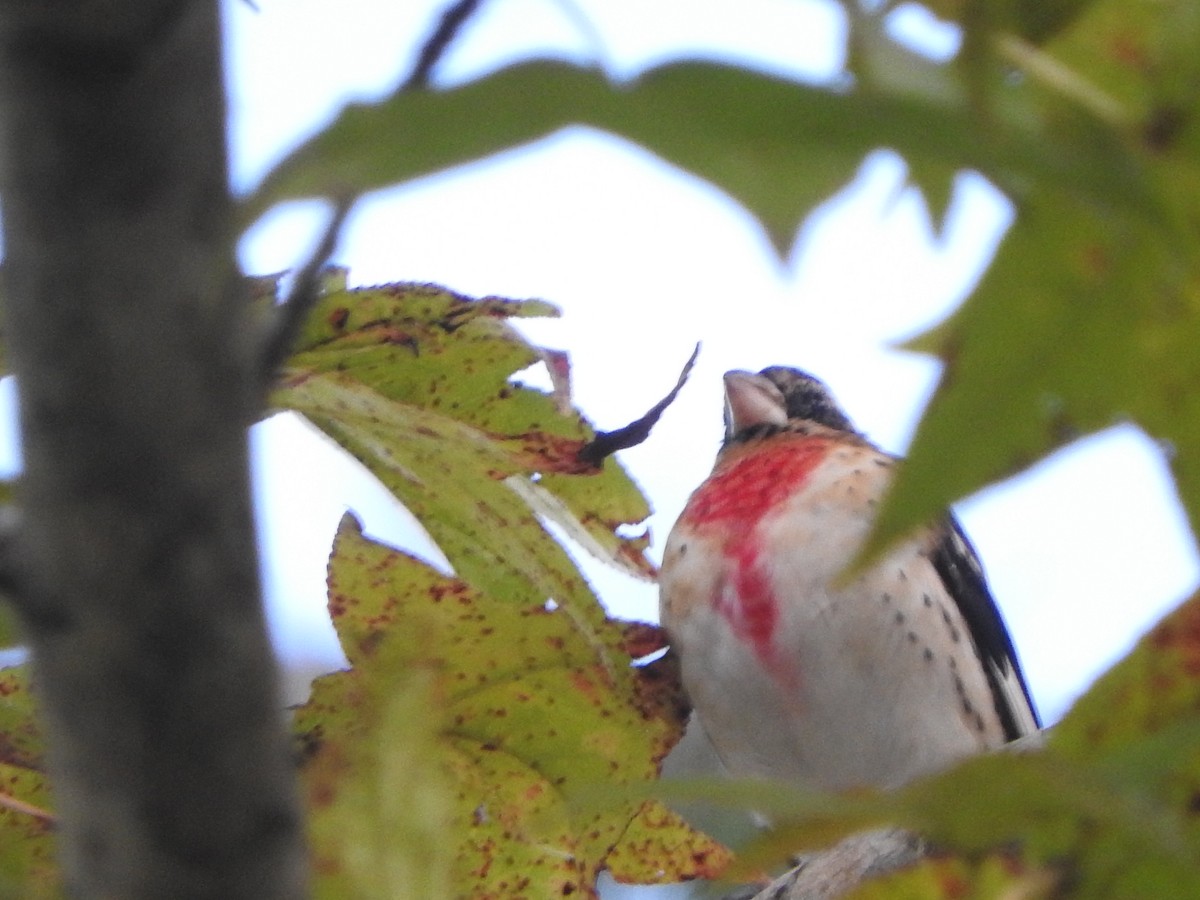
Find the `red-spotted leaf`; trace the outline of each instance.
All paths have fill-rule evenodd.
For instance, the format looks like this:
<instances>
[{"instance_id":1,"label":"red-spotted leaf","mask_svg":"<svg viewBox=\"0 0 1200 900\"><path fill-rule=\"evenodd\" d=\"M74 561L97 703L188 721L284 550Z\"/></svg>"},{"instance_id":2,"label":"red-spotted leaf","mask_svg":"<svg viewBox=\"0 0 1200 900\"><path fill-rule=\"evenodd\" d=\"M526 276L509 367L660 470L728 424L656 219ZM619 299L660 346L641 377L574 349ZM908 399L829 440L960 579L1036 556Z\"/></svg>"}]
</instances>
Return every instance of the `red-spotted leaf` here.
<instances>
[{"instance_id":1,"label":"red-spotted leaf","mask_svg":"<svg viewBox=\"0 0 1200 900\"><path fill-rule=\"evenodd\" d=\"M59 896L61 889L56 862L53 832L52 802L44 769L45 743L34 717L34 703L25 666L0 669L0 896L37 899Z\"/></svg>"},{"instance_id":2,"label":"red-spotted leaf","mask_svg":"<svg viewBox=\"0 0 1200 900\"><path fill-rule=\"evenodd\" d=\"M308 803L316 897L334 899L348 897L428 898L453 896L450 888L454 846L452 788L438 757L442 750L437 731L435 675L412 668L395 672L387 682L352 671L323 676L315 681L310 701L296 713L304 764L302 772Z\"/></svg>"},{"instance_id":3,"label":"red-spotted leaf","mask_svg":"<svg viewBox=\"0 0 1200 900\"><path fill-rule=\"evenodd\" d=\"M540 360L540 353L505 321L514 316L547 314L552 308L538 301L473 300L429 285L395 285L330 293L321 298L272 402L303 414L360 460L415 514L463 578L502 597L533 591L573 609L577 615L598 620L602 615L595 598L570 559L538 521L539 514L559 523L589 551L641 577L651 573L643 539L617 536L617 528L643 520L650 512L639 491L614 459L597 468L580 463L576 455L593 431L577 412L561 413L551 395L512 382L512 374Z\"/></svg>"},{"instance_id":4,"label":"red-spotted leaf","mask_svg":"<svg viewBox=\"0 0 1200 900\"><path fill-rule=\"evenodd\" d=\"M673 706L639 703L641 676L624 649L630 633L616 625L575 615L567 606L547 604L537 589L501 597L461 579L444 577L418 560L364 538L351 518L340 527L329 569L330 609L352 671L320 678L312 701L297 714L297 726L313 760L349 758L354 742L379 747L377 699L392 696L391 684L406 684L410 672L430 673L429 706L408 713L431 725L437 748L430 754L451 794L454 892L479 897L590 895L599 870L610 866L620 877L672 881L710 873L723 852L654 803L588 804L585 797L600 785L625 786L654 779L658 766L682 724ZM332 779L322 763L314 797L337 797L371 775L341 765ZM625 841L677 849L650 863L636 861Z\"/></svg>"}]
</instances>

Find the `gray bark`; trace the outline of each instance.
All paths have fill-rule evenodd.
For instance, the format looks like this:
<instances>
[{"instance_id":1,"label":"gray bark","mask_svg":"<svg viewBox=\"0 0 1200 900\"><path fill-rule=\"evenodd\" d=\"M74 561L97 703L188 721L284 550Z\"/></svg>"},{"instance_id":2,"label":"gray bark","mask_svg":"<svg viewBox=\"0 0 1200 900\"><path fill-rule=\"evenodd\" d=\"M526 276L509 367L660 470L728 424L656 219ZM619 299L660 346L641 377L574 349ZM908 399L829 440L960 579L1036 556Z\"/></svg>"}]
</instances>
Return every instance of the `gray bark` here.
<instances>
[{"instance_id":1,"label":"gray bark","mask_svg":"<svg viewBox=\"0 0 1200 900\"><path fill-rule=\"evenodd\" d=\"M208 0L82 0L51 2L0 1L0 200L4 216L6 340L19 385L24 461L15 581L49 739L51 777L60 825L60 853L70 891L79 897L278 898L302 896L305 880L301 819L277 695L277 676L263 620L248 482L246 427L262 394L260 361L253 359L251 325L235 276L217 4Z\"/></svg>"}]
</instances>

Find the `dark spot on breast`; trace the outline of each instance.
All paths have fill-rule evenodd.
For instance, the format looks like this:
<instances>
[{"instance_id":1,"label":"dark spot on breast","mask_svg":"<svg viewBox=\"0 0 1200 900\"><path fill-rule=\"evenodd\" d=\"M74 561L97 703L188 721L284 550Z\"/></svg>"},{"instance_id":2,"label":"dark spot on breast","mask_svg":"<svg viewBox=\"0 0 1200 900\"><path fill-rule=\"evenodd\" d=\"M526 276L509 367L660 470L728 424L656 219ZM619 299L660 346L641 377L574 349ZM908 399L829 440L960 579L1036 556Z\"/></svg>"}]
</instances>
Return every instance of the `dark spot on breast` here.
<instances>
[{"instance_id":1,"label":"dark spot on breast","mask_svg":"<svg viewBox=\"0 0 1200 900\"><path fill-rule=\"evenodd\" d=\"M934 654L930 648L926 647L923 652L923 656L926 662L932 662L934 658Z\"/></svg>"},{"instance_id":2,"label":"dark spot on breast","mask_svg":"<svg viewBox=\"0 0 1200 900\"><path fill-rule=\"evenodd\" d=\"M896 624L901 625L905 623L906 617L904 613L898 610L895 614L895 620Z\"/></svg>"},{"instance_id":3,"label":"dark spot on breast","mask_svg":"<svg viewBox=\"0 0 1200 900\"><path fill-rule=\"evenodd\" d=\"M942 619L947 628L950 637L953 643L959 643L961 639L961 635L948 610L939 603Z\"/></svg>"},{"instance_id":4,"label":"dark spot on breast","mask_svg":"<svg viewBox=\"0 0 1200 900\"><path fill-rule=\"evenodd\" d=\"M883 458L877 457L873 459L874 464L879 467L886 467L890 466L890 460L885 459Z\"/></svg>"},{"instance_id":5,"label":"dark spot on breast","mask_svg":"<svg viewBox=\"0 0 1200 900\"><path fill-rule=\"evenodd\" d=\"M918 636L915 632L911 630L907 632L906 637L909 643L915 644L918 640Z\"/></svg>"},{"instance_id":6,"label":"dark spot on breast","mask_svg":"<svg viewBox=\"0 0 1200 900\"><path fill-rule=\"evenodd\" d=\"M686 554L688 547L687 543L683 543L679 545L678 553L681 557Z\"/></svg>"},{"instance_id":7,"label":"dark spot on breast","mask_svg":"<svg viewBox=\"0 0 1200 900\"><path fill-rule=\"evenodd\" d=\"M882 604L890 604L892 598L890 594L886 592L882 594L881 599Z\"/></svg>"},{"instance_id":8,"label":"dark spot on breast","mask_svg":"<svg viewBox=\"0 0 1200 900\"><path fill-rule=\"evenodd\" d=\"M898 576L901 581L907 582L907 577L906 572L902 569L898 569Z\"/></svg>"},{"instance_id":9,"label":"dark spot on breast","mask_svg":"<svg viewBox=\"0 0 1200 900\"><path fill-rule=\"evenodd\" d=\"M926 608L931 608L933 604L931 596L926 592L922 597L923 603Z\"/></svg>"}]
</instances>

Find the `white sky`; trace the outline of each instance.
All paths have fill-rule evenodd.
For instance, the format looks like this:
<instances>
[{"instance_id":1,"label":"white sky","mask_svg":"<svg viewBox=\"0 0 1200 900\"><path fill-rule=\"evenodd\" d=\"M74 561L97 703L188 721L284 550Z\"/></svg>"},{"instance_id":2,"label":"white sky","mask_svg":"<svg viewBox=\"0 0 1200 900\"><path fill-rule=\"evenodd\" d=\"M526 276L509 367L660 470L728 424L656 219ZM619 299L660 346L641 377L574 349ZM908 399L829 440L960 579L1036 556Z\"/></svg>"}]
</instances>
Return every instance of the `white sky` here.
<instances>
[{"instance_id":1,"label":"white sky","mask_svg":"<svg viewBox=\"0 0 1200 900\"><path fill-rule=\"evenodd\" d=\"M352 283L435 281L467 294L546 298L564 309L562 320L531 323L525 330L534 340L572 352L577 401L601 429L616 427L640 414L669 388L697 339L705 344L691 381L648 442L621 457L653 501L654 556L688 494L710 468L721 430L721 372L787 363L812 370L829 382L861 428L889 450L903 451L938 373L934 360L889 350L886 345L936 322L958 303L985 265L1009 218L1006 203L977 176L960 177L945 241L933 240L920 198L903 187L903 162L883 151L866 160L856 181L809 220L789 264L781 267L753 219L719 191L628 143L576 128L523 150L373 196L352 218L335 261L350 266ZM1160 454L1136 429L1125 427L1082 442L1023 476L961 505L965 526L979 548L1045 718L1055 720L1072 698L1197 581L1198 560ZM227 0L235 184L246 190L286 151L329 119L346 99L380 96L405 73L440 4L370 0L257 0L258 12L241 0ZM622 76L677 56L720 56L813 80L836 73L841 57L841 20L831 2L577 0L594 33L581 34L564 0L491 0L449 56L440 75L455 82L535 51L586 61L600 56ZM324 610L324 566L334 526L346 506L356 509L371 533L429 555L398 508L362 471L340 463L336 448L292 417L281 417L256 430L258 487L265 531L269 597L277 640L288 659L335 663L340 656ZM242 261L249 272L278 271L304 257L319 219L319 206L296 204L266 217L242 243ZM654 617L656 591L585 560L586 570L609 607L621 616ZM955 36L911 14L903 26L941 54L953 52Z\"/></svg>"}]
</instances>

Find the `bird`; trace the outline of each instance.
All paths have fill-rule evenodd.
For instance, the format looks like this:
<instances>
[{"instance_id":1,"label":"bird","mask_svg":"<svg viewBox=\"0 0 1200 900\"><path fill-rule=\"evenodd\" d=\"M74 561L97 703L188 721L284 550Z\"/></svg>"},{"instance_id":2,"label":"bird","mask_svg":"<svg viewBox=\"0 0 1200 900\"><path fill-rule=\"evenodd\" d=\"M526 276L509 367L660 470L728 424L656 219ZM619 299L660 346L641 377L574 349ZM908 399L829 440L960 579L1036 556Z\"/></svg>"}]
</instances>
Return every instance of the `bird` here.
<instances>
[{"instance_id":1,"label":"bird","mask_svg":"<svg viewBox=\"0 0 1200 900\"><path fill-rule=\"evenodd\" d=\"M863 546L898 460L881 450L856 429L823 382L800 369L773 365L756 374L738 370L725 373L725 436L711 473L690 496L664 547L660 573L660 616L694 710L693 726L701 729L728 775L790 782L821 790L892 789L1040 729L1040 721L1005 623L989 588L977 554L952 513L908 536L865 571L846 580L845 570Z\"/></svg>"}]
</instances>

